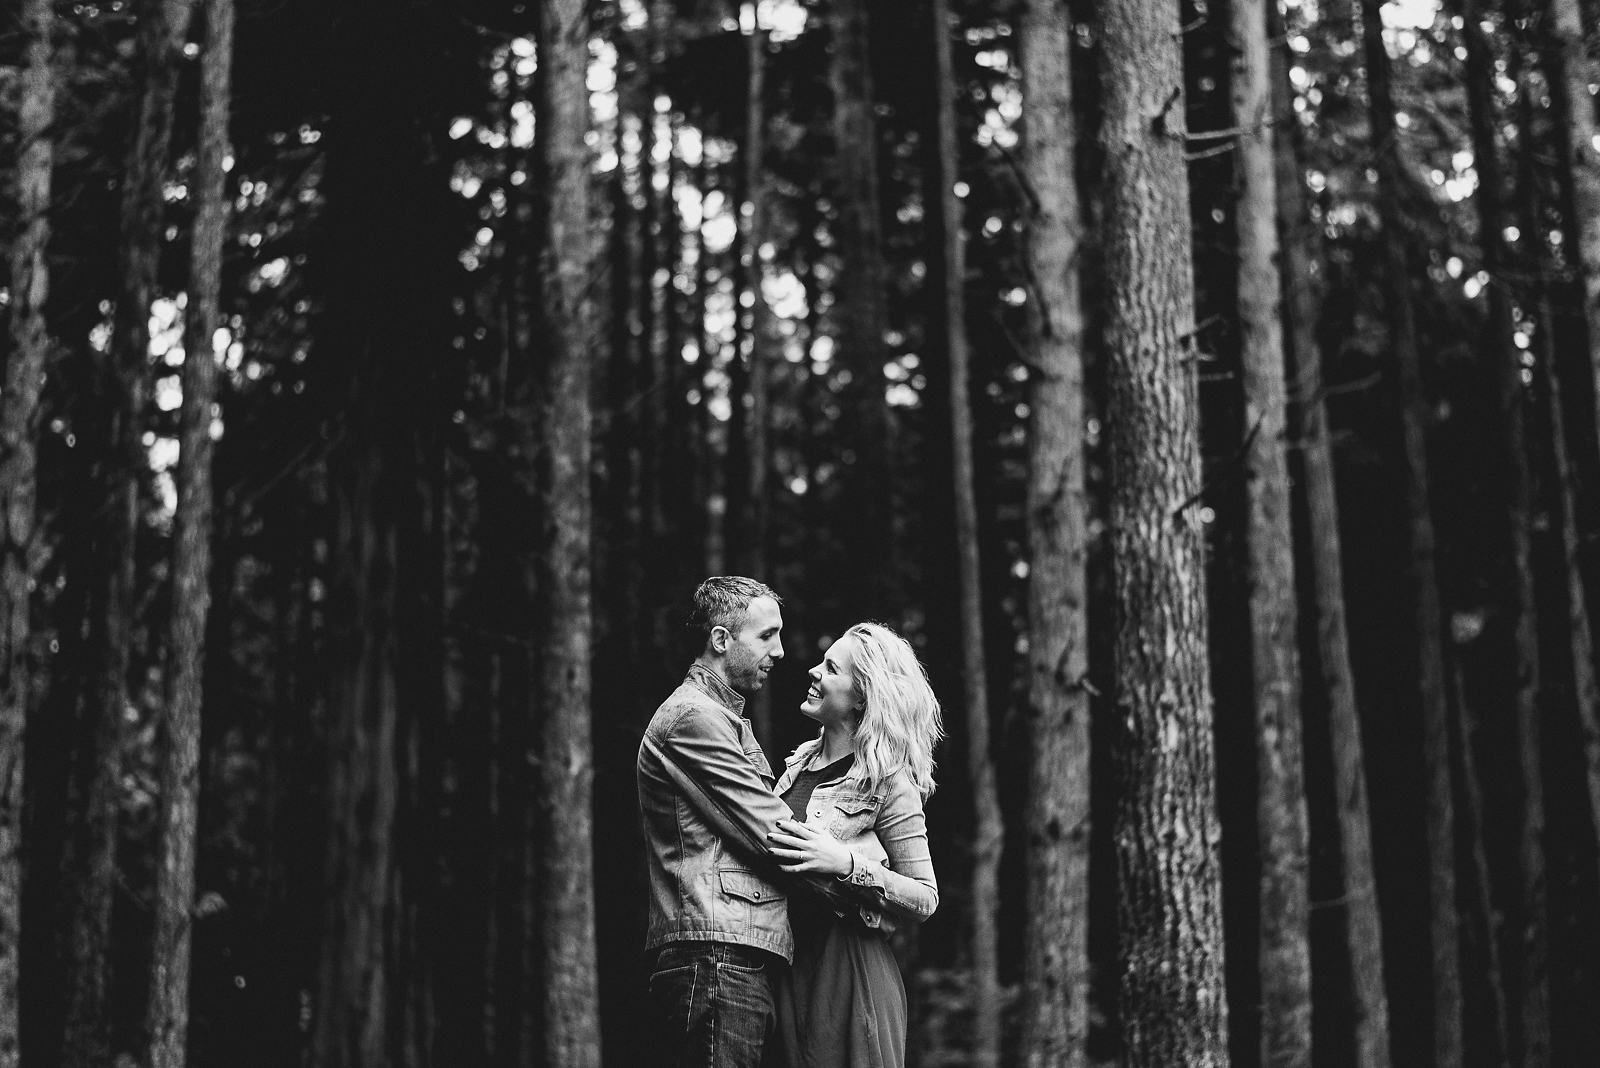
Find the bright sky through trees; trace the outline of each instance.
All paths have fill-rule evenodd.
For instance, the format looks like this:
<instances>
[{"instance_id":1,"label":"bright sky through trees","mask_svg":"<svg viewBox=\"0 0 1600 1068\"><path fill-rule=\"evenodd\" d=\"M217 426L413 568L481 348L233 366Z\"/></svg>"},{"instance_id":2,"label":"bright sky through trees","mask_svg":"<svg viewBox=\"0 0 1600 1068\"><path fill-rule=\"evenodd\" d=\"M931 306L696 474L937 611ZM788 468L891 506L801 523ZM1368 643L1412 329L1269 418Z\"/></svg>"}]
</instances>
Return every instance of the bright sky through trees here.
<instances>
[{"instance_id":1,"label":"bright sky through trees","mask_svg":"<svg viewBox=\"0 0 1600 1068\"><path fill-rule=\"evenodd\" d=\"M1385 21L1390 28L1408 28L1419 29L1431 26L1437 14L1439 7L1437 0L1397 0L1386 5L1384 9Z\"/></svg>"}]
</instances>

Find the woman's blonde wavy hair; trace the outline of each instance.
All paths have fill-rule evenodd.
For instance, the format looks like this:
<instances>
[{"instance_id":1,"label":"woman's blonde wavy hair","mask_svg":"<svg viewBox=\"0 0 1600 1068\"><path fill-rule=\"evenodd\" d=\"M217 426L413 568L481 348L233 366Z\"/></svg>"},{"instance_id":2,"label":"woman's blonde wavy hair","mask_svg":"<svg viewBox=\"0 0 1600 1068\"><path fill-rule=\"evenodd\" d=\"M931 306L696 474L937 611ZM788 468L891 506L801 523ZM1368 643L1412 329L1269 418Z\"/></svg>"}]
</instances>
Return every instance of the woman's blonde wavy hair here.
<instances>
[{"instance_id":1,"label":"woman's blonde wavy hair","mask_svg":"<svg viewBox=\"0 0 1600 1068\"><path fill-rule=\"evenodd\" d=\"M887 627L875 622L862 622L850 627L845 636L853 638L852 663L855 693L862 700L862 713L854 737L856 761L849 775L863 782L869 790L903 769L924 800L934 792L934 748L944 735L940 704L910 643Z\"/></svg>"}]
</instances>

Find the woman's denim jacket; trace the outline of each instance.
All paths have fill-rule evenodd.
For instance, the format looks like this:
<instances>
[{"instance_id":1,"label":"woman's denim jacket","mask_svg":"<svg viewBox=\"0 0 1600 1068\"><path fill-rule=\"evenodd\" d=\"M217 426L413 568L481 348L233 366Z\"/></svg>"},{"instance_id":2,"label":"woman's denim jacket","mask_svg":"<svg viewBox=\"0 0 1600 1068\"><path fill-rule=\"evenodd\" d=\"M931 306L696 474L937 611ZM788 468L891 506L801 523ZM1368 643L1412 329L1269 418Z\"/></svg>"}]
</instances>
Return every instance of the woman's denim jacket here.
<instances>
[{"instance_id":1,"label":"woman's denim jacket","mask_svg":"<svg viewBox=\"0 0 1600 1068\"><path fill-rule=\"evenodd\" d=\"M823 827L852 850L855 860L852 874L845 879L857 901L856 914L865 926L887 932L895 929L896 921L921 922L936 910L939 898L930 852L921 795L904 771L897 771L870 788L849 772L840 778L816 785L804 814L807 825ZM789 759L776 787L780 794L788 788L819 743L816 739L801 745Z\"/></svg>"}]
</instances>

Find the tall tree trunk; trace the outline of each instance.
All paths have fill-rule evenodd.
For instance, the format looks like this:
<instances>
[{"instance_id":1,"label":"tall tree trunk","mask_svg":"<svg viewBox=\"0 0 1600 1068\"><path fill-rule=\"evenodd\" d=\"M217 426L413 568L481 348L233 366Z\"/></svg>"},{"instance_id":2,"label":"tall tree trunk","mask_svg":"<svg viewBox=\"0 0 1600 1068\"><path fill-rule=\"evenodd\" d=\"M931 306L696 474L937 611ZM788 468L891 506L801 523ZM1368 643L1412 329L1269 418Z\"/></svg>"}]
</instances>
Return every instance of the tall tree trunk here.
<instances>
[{"instance_id":1,"label":"tall tree trunk","mask_svg":"<svg viewBox=\"0 0 1600 1068\"><path fill-rule=\"evenodd\" d=\"M1549 244L1542 238L1521 243L1522 255L1513 261L1514 268L1535 282L1538 290L1530 308L1534 323L1531 349L1534 404L1528 422L1539 449L1539 505L1554 518L1541 593L1548 608L1540 617L1546 670L1541 672L1541 704L1562 709L1568 700L1576 716L1587 784L1589 825L1600 828L1600 684L1593 655L1593 633L1580 563L1581 545L1577 519L1578 489L1566 426L1567 412L1563 381L1567 366L1556 358L1557 316L1552 308ZM1538 91L1526 30L1533 23L1533 0L1515 0L1507 14L1521 30L1509 51L1509 74L1517 85L1518 169L1514 216L1523 235L1540 235L1548 224L1536 156ZM1546 979L1554 958L1559 959L1560 941L1547 926L1542 975L1528 964L1529 980ZM1550 1003L1541 1053L1547 1062L1557 1059L1555 1005ZM1546 923L1560 916L1545 894ZM1563 1000L1586 1008L1588 1003L1581 992ZM1532 1050L1536 1039L1524 1031L1523 1049ZM1551 889L1547 866L1545 890ZM1547 985L1550 995L1560 991Z\"/></svg>"},{"instance_id":2,"label":"tall tree trunk","mask_svg":"<svg viewBox=\"0 0 1600 1068\"><path fill-rule=\"evenodd\" d=\"M607 428L607 464L610 485L609 518L614 533L608 538L614 594L613 610L621 616L618 648L630 663L637 663L643 561L644 452L646 448L644 413L648 383L648 354L645 326L649 278L645 272L643 214L636 206L645 189L640 155L625 148L625 142L642 110L648 106L638 73L630 67L619 75L619 107L623 109L617 121L618 162L609 181L609 255L610 301L609 348L613 356L609 370L610 419Z\"/></svg>"},{"instance_id":3,"label":"tall tree trunk","mask_svg":"<svg viewBox=\"0 0 1600 1068\"><path fill-rule=\"evenodd\" d=\"M1028 107L1024 141L1025 167L1038 201L1028 238L1029 274L1035 280L1029 434L1027 516L1029 543L1029 746L1021 1062L1025 1068L1081 1068L1086 1063L1090 976L1088 955L1090 810L1090 757L1087 619L1088 502L1085 487L1083 387L1084 312L1081 305L1079 264L1082 215L1076 181L1076 129L1072 93L1070 0L1028 5L1019 32L1023 86Z\"/></svg>"},{"instance_id":4,"label":"tall tree trunk","mask_svg":"<svg viewBox=\"0 0 1600 1068\"><path fill-rule=\"evenodd\" d=\"M736 309L742 308L742 293L749 293L751 303L748 317L738 310L744 333L742 349L747 363L744 394L750 399L744 415L744 483L741 494L742 506L734 513L742 524L740 570L763 581L772 581L769 570L770 517L769 482L772 458L770 445L773 315L765 295L761 249L769 233L769 195L765 174L765 93L768 35L760 24L760 4L753 2L743 5L741 19L748 23L745 43L747 63L746 110L742 179L744 206L740 214L740 279ZM772 693L765 687L750 701L750 716L756 736L765 746L772 743ZM735 404L743 408L743 397L735 397Z\"/></svg>"},{"instance_id":5,"label":"tall tree trunk","mask_svg":"<svg viewBox=\"0 0 1600 1068\"><path fill-rule=\"evenodd\" d=\"M1322 360L1315 330L1320 316L1320 296L1315 273L1316 232L1306 204L1299 129L1294 112L1288 38L1276 7L1269 11L1269 35L1279 43L1273 50L1273 114L1281 131L1275 139L1278 224L1282 238L1288 336L1288 379L1296 384L1290 399L1291 431L1299 444L1307 519L1308 557L1316 618L1317 683L1327 705L1342 893L1337 907L1344 951L1348 959L1352 1038L1356 1068L1390 1068L1388 1008L1383 967L1383 938L1371 841L1372 830L1361 729L1350 656L1334 466L1322 380Z\"/></svg>"},{"instance_id":6,"label":"tall tree trunk","mask_svg":"<svg viewBox=\"0 0 1600 1068\"><path fill-rule=\"evenodd\" d=\"M974 460L973 410L970 395L971 363L966 335L965 256L962 202L955 191L960 175L960 150L955 103L958 87L953 71L950 37L953 29L948 0L929 0L929 15L937 91L936 140L930 184L936 198L930 228L935 240L935 317L947 359L957 571L968 777L973 799L971 942L973 1019L969 1062L981 1068L996 1068L1000 1057L1000 994L996 905L999 899L999 870L1004 833L992 755Z\"/></svg>"},{"instance_id":7,"label":"tall tree trunk","mask_svg":"<svg viewBox=\"0 0 1600 1068\"><path fill-rule=\"evenodd\" d=\"M671 180L666 162L656 158L662 146L671 151L670 128L667 117L655 111L654 69L648 75L645 112L642 116L641 191L643 197L639 303L643 318L641 427L641 539L659 539L665 534L664 483L669 382L675 370L669 364L670 296L676 263L670 231L670 189L657 189ZM672 585L672 576L661 574L669 569L657 566L644 569L641 596L644 605L642 621L646 671L652 671L664 652L663 604ZM664 284L657 277L664 269L667 274Z\"/></svg>"},{"instance_id":8,"label":"tall tree trunk","mask_svg":"<svg viewBox=\"0 0 1600 1068\"><path fill-rule=\"evenodd\" d=\"M1560 530L1566 597L1566 613L1573 664L1573 687L1585 757L1586 783L1592 824L1600 828L1600 682L1592 656L1593 634L1580 567L1581 539L1577 528L1575 478L1565 436L1561 380L1552 360L1541 363L1546 392L1545 405L1554 462L1553 479L1561 506ZM1541 326L1548 331L1548 318L1541 319Z\"/></svg>"},{"instance_id":9,"label":"tall tree trunk","mask_svg":"<svg viewBox=\"0 0 1600 1068\"><path fill-rule=\"evenodd\" d=\"M654 605L652 639L657 654L653 667L664 670L674 658L670 654L680 621L671 608L689 580L687 573L694 564L682 548L683 526L679 521L686 496L683 492L686 456L677 439L686 369L682 357L683 324L679 312L677 280L683 270L683 234L674 191L682 167L678 151L678 123L662 84L666 67L677 46L672 6L667 0L648 0L647 44L652 101L667 100L665 109L653 105L650 119L648 199L651 222L648 239L651 385L647 407L647 450L648 528L652 536L672 546L673 566L656 566L647 571L651 583L646 598ZM659 284L654 280L661 271L666 275Z\"/></svg>"},{"instance_id":10,"label":"tall tree trunk","mask_svg":"<svg viewBox=\"0 0 1600 1068\"><path fill-rule=\"evenodd\" d=\"M194 180L196 209L192 238L192 261L185 344L176 511L174 517L173 588L164 751L161 764L161 809L150 982L145 1010L151 1068L180 1068L186 1062L191 940L190 918L194 899L198 777L207 619L210 606L212 409L217 373L212 341L218 325L222 261L229 202L225 194L234 28L234 0L206 0L198 155Z\"/></svg>"},{"instance_id":11,"label":"tall tree trunk","mask_svg":"<svg viewBox=\"0 0 1600 1068\"><path fill-rule=\"evenodd\" d=\"M1511 1064L1507 1019L1507 1002L1501 942L1504 924L1493 903L1492 878L1485 831L1484 793L1473 755L1476 747L1476 729L1480 721L1471 706L1459 660L1453 664L1454 713L1453 724L1457 751L1462 755L1459 771L1461 805L1460 820L1468 847L1467 907L1473 923L1463 926L1471 949L1470 935L1482 931L1483 946L1481 957L1471 962L1476 972L1480 971L1488 1005L1487 1020L1475 1023L1477 1048L1485 1050L1484 1063L1507 1065Z\"/></svg>"},{"instance_id":12,"label":"tall tree trunk","mask_svg":"<svg viewBox=\"0 0 1600 1068\"><path fill-rule=\"evenodd\" d=\"M1595 60L1586 50L1583 8L1579 0L1548 0L1549 30L1553 54L1548 58L1550 87L1565 128L1565 165L1570 173L1572 203L1568 226L1574 239L1570 251L1579 266L1583 299L1583 317L1588 331L1589 362L1595 377L1595 401L1600 405L1600 139L1600 123L1596 119L1594 100L1587 88L1598 73Z\"/></svg>"},{"instance_id":13,"label":"tall tree trunk","mask_svg":"<svg viewBox=\"0 0 1600 1068\"><path fill-rule=\"evenodd\" d=\"M720 574L726 570L727 465L728 435L715 413L714 397L725 362L720 333L709 325L707 305L720 280L706 236L705 206L709 192L720 188L720 174L717 163L702 156L698 165L701 199L701 222L695 227L692 244L695 253L694 288L687 299L693 322L693 334L699 349L694 376L696 399L687 399L694 421L691 425L691 482L696 488L690 497L700 508L698 531L702 534L704 574Z\"/></svg>"},{"instance_id":14,"label":"tall tree trunk","mask_svg":"<svg viewBox=\"0 0 1600 1068\"><path fill-rule=\"evenodd\" d=\"M584 136L590 125L587 94L588 19L584 0L554 0L541 6L536 84L537 187L544 191L539 220L542 333L545 343L540 420L543 625L541 635L542 756L538 776L545 856L540 901L544 1063L582 1068L600 1065L591 812L593 770L590 723L592 606L591 602L589 349L593 342L587 292L592 264L589 230L588 159Z\"/></svg>"},{"instance_id":15,"label":"tall tree trunk","mask_svg":"<svg viewBox=\"0 0 1600 1068\"><path fill-rule=\"evenodd\" d=\"M404 750L414 715L438 715L412 674L431 653L419 643L410 617L424 610L432 559L420 559L409 531L425 508L427 436L437 413L435 362L448 347L449 305L443 276L452 258L445 154L447 87L467 49L427 7L395 11L365 2L341 10L331 26L330 63L337 72L337 109L328 122L325 187L331 210L320 258L325 301L319 344L325 356L332 526L327 634L331 654L326 739L328 832L323 877L326 890L311 1042L312 1061L327 1068L405 1063L405 917L411 913L413 888L404 878L399 849L416 834L404 808L409 767Z\"/></svg>"},{"instance_id":16,"label":"tall tree trunk","mask_svg":"<svg viewBox=\"0 0 1600 1068\"><path fill-rule=\"evenodd\" d=\"M847 415L836 424L848 520L840 535L858 581L849 582L842 592L845 618L891 618L898 609L891 510L890 426L884 392L887 274L884 262L879 201L878 139L868 41L868 0L828 0L828 22L832 51L828 80L832 91L835 176L834 216L830 225L836 241L838 269L830 288L836 299L831 313L837 326L835 360L851 374L840 404Z\"/></svg>"},{"instance_id":17,"label":"tall tree trunk","mask_svg":"<svg viewBox=\"0 0 1600 1068\"><path fill-rule=\"evenodd\" d=\"M37 426L42 383L50 345L45 314L50 282L46 251L49 240L55 116L54 15L50 0L26 0L21 13L25 58L17 120L16 231L10 251L10 354L6 357L0 407L0 797L0 1068L16 1068L20 1062L21 1025L20 1010L21 907L23 890L22 835L26 722L34 674L30 609L36 566Z\"/></svg>"},{"instance_id":18,"label":"tall tree trunk","mask_svg":"<svg viewBox=\"0 0 1600 1068\"><path fill-rule=\"evenodd\" d=\"M334 587L338 615L330 623L330 638L340 652L330 697L329 778L327 797L331 821L324 880L328 888L317 984L318 1019L312 1045L314 1062L343 1068L386 1063L391 979L384 927L393 875L393 845L399 784L395 749L398 720L393 582L400 566L390 516L378 514L374 477L386 460L383 450L370 443L358 451L352 440L336 481L335 566L346 577ZM368 411L357 418L374 419Z\"/></svg>"},{"instance_id":19,"label":"tall tree trunk","mask_svg":"<svg viewBox=\"0 0 1600 1068\"><path fill-rule=\"evenodd\" d=\"M1455 817L1451 775L1452 757L1445 681L1441 605L1437 576L1426 437L1429 406L1424 391L1410 286L1409 238L1400 199L1404 179L1387 50L1383 41L1382 0L1361 0L1373 152L1378 176L1377 201L1383 228L1391 347L1396 370L1404 451L1407 523L1409 538L1408 574L1414 602L1418 692L1421 719L1426 801L1425 821L1428 856L1434 1059L1439 1068L1460 1064L1463 1055L1459 923L1456 895Z\"/></svg>"},{"instance_id":20,"label":"tall tree trunk","mask_svg":"<svg viewBox=\"0 0 1600 1068\"><path fill-rule=\"evenodd\" d=\"M1593 296L1600 284L1600 152L1593 147L1600 130L1586 88L1594 66L1585 49L1582 10L1578 0L1547 0L1553 23L1549 83L1555 108L1564 121L1566 160L1561 174L1569 202L1564 206L1569 249L1575 248L1583 273L1590 367L1600 369L1600 308ZM1580 554L1583 535L1575 509L1578 505L1577 473L1583 466L1568 444L1574 437L1556 437L1554 447L1558 463L1565 461L1569 469L1561 479L1569 507L1563 522L1573 527L1568 565L1574 660L1592 823L1600 829L1600 682L1595 675L1592 635L1580 637L1577 616L1588 617ZM1562 368L1553 364L1546 373L1553 397L1548 401L1553 419L1566 422L1558 400L1571 383L1562 384Z\"/></svg>"},{"instance_id":21,"label":"tall tree trunk","mask_svg":"<svg viewBox=\"0 0 1600 1068\"><path fill-rule=\"evenodd\" d=\"M749 400L744 447L748 456L745 494L748 504L744 539L744 573L764 578L768 569L770 512L768 489L770 461L770 379L772 312L764 293L761 248L768 235L769 196L765 176L765 97L767 34L759 23L759 4L745 4L745 19L751 23L746 38L747 69L746 122L743 162L744 207L740 215L742 289L750 295L751 305L746 332L745 350L748 361L747 393Z\"/></svg>"},{"instance_id":22,"label":"tall tree trunk","mask_svg":"<svg viewBox=\"0 0 1600 1068\"><path fill-rule=\"evenodd\" d=\"M1309 1068L1312 1054L1307 821L1303 772L1301 687L1286 429L1287 405L1282 322L1271 74L1268 41L1267 0L1231 0L1230 15L1235 54L1231 79L1234 122L1240 131L1236 158L1240 349L1250 470L1246 485L1251 649L1256 736L1259 899L1260 1056L1264 1068Z\"/></svg>"},{"instance_id":23,"label":"tall tree trunk","mask_svg":"<svg viewBox=\"0 0 1600 1068\"><path fill-rule=\"evenodd\" d=\"M307 537L309 505L323 467L315 462L299 478L280 484L267 562L272 581L273 623L271 653L282 666L272 679L270 728L262 775L264 796L269 799L263 818L266 847L262 861L268 891L260 909L266 926L282 939L285 947L272 971L265 1010L278 1024L266 1058L284 1060L301 1050L301 1035L295 1025L302 1010L302 993L315 970L317 910L321 903L320 858L314 842L305 841L305 829L316 829L321 818L320 790L292 788L288 785L315 767L312 734L318 708L316 699L318 656L315 643L321 614L309 596L318 550L327 544L318 537Z\"/></svg>"},{"instance_id":24,"label":"tall tree trunk","mask_svg":"<svg viewBox=\"0 0 1600 1068\"><path fill-rule=\"evenodd\" d=\"M540 244L535 206L542 191L532 179L535 167L531 145L509 142L506 167L531 179L511 188L501 286L508 309L509 328L501 374L501 427L508 445L497 452L508 462L494 465L483 503L484 562L489 565L481 579L493 629L508 637L496 655L498 700L490 719L498 745L495 757L497 836L491 958L494 965L492 1064L508 1067L533 1063L537 1028L535 903L540 842L531 769L537 756L536 721L528 712L535 704L534 660L520 636L533 634L538 586L538 533L511 516L528 514L534 503L532 467L538 450L534 411L536 403L538 291L536 251ZM533 77L513 70L505 103L508 117L533 101ZM535 35L533 13L524 11L517 22L524 40Z\"/></svg>"},{"instance_id":25,"label":"tall tree trunk","mask_svg":"<svg viewBox=\"0 0 1600 1068\"><path fill-rule=\"evenodd\" d=\"M80 739L78 832L75 836L67 954L67 1004L63 1061L67 1068L95 1068L109 1061L110 932L115 888L122 726L129 698L128 679L134 642L135 550L140 502L140 473L148 464L142 440L149 342L148 315L155 292L164 228L163 193L180 47L187 24L187 5L167 0L147 0L138 7L138 53L141 65L139 116L124 173L120 212L120 288L113 327L107 395L113 399L108 447L98 602L91 612L96 675L87 710L87 737Z\"/></svg>"},{"instance_id":26,"label":"tall tree trunk","mask_svg":"<svg viewBox=\"0 0 1600 1068\"><path fill-rule=\"evenodd\" d=\"M395 1068L414 1068L460 1058L441 1039L457 1040L462 1030L451 1021L441 1028L441 1008L448 1013L460 985L453 978L462 963L452 954L471 934L451 885L457 875L449 846L458 839L446 819L459 803L447 767L457 759L451 742L460 736L447 683L448 659L444 638L447 592L448 496L445 478L445 414L442 405L411 413L414 505L401 522L398 548L407 565L402 595L411 608L400 617L399 646L408 652L398 663L404 732L400 735L403 775L398 820L407 833L397 836L395 907L389 919L389 940L398 965L394 1002L400 1016ZM428 397L449 396L454 388L439 361L429 361L411 372L414 386Z\"/></svg>"},{"instance_id":27,"label":"tall tree trunk","mask_svg":"<svg viewBox=\"0 0 1600 1068\"><path fill-rule=\"evenodd\" d=\"M1107 445L1111 472L1110 517L1116 612L1114 658L1118 729L1115 754L1120 796L1113 833L1119 871L1118 918L1125 1059L1131 1067L1183 1064L1207 1068L1227 1063L1227 1012L1223 986L1219 828L1216 810L1202 532L1197 511L1200 470L1193 291L1177 7L1160 0L1109 0L1101 6L1107 320Z\"/></svg>"},{"instance_id":28,"label":"tall tree trunk","mask_svg":"<svg viewBox=\"0 0 1600 1068\"><path fill-rule=\"evenodd\" d=\"M1489 12L1484 0L1459 0L1467 58L1467 90L1477 176L1475 195L1485 270L1490 274L1488 355L1498 411L1509 548L1500 616L1508 621L1509 678L1514 679L1513 707L1518 758L1519 815L1519 886L1512 924L1515 939L1516 1009L1514 1051L1523 1068L1545 1068L1549 1063L1549 1003L1544 838L1544 810L1540 718L1541 671L1532 549L1533 482L1527 457L1526 399L1520 350L1515 344L1507 250L1504 245L1505 186L1496 131L1500 121L1495 108L1495 54L1482 26Z\"/></svg>"}]
</instances>

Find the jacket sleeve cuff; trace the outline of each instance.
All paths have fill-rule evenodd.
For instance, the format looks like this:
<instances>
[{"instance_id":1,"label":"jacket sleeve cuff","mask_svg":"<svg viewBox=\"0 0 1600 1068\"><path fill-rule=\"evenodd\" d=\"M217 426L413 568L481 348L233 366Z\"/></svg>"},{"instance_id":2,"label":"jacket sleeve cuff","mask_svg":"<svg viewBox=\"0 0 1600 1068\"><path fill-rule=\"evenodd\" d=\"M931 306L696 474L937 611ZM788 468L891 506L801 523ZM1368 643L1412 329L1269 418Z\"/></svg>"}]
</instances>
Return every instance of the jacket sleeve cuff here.
<instances>
[{"instance_id":1,"label":"jacket sleeve cuff","mask_svg":"<svg viewBox=\"0 0 1600 1068\"><path fill-rule=\"evenodd\" d=\"M848 874L837 877L837 881L868 890L873 890L883 893L887 887L876 870L876 865L863 861L852 849L851 856L851 869Z\"/></svg>"}]
</instances>

